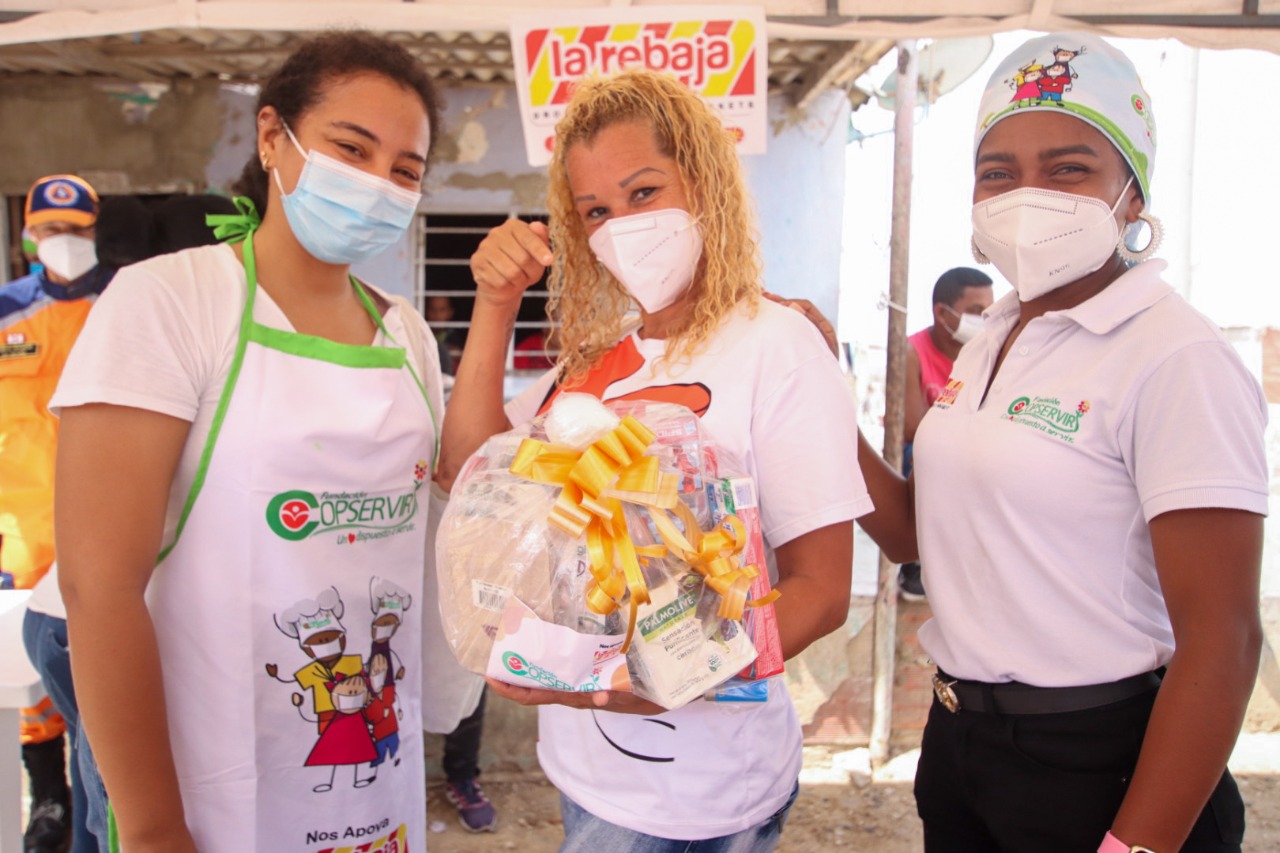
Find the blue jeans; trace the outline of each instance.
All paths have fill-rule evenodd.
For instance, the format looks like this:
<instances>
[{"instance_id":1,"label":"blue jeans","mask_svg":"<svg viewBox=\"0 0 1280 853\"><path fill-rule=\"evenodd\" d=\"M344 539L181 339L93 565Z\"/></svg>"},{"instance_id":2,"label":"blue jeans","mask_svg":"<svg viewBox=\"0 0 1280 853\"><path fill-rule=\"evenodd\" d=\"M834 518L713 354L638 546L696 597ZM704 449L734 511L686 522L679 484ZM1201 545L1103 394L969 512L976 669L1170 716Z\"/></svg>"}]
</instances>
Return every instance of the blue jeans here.
<instances>
[{"instance_id":1,"label":"blue jeans","mask_svg":"<svg viewBox=\"0 0 1280 853\"><path fill-rule=\"evenodd\" d=\"M45 614L27 611L24 618L23 639L27 653L56 709L65 721L70 744L69 771L72 794L72 844L69 853L104 853L107 849L107 801L102 781L79 723L78 709L71 673L65 620Z\"/></svg>"},{"instance_id":2,"label":"blue jeans","mask_svg":"<svg viewBox=\"0 0 1280 853\"><path fill-rule=\"evenodd\" d=\"M598 853L603 850L612 853L769 853L775 849L787 817L799 793L798 782L785 804L773 815L758 825L731 835L701 840L675 840L648 835L623 828L596 817L562 794L561 801L565 840L558 853Z\"/></svg>"}]
</instances>

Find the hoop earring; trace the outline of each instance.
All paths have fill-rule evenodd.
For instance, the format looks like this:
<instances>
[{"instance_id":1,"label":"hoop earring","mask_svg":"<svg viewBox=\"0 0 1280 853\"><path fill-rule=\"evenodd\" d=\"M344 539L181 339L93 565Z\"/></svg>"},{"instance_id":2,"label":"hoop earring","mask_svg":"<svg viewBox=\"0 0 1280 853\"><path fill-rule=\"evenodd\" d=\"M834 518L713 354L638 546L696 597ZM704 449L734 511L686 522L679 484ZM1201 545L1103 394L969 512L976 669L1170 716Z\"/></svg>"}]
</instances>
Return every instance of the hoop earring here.
<instances>
[{"instance_id":1,"label":"hoop earring","mask_svg":"<svg viewBox=\"0 0 1280 853\"><path fill-rule=\"evenodd\" d=\"M1151 237L1147 246L1141 250L1134 250L1129 247L1122 236L1117 247L1117 253L1122 260L1130 264L1135 264L1145 261L1155 254L1163 240L1163 224L1157 217L1143 211L1138 214L1139 220L1147 223L1151 233Z\"/></svg>"},{"instance_id":2,"label":"hoop earring","mask_svg":"<svg viewBox=\"0 0 1280 853\"><path fill-rule=\"evenodd\" d=\"M975 261L980 264L987 265L991 263L990 259L978 248L975 240L971 236L971 249L972 255Z\"/></svg>"}]
</instances>

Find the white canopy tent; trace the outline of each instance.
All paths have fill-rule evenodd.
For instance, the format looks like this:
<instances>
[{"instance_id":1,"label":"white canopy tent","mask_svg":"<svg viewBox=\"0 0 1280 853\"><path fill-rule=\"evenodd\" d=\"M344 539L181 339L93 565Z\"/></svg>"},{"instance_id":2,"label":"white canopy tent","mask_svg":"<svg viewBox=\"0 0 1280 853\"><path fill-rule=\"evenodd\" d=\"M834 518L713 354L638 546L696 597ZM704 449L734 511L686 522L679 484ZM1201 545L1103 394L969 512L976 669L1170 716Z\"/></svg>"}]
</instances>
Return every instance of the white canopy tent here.
<instances>
[{"instance_id":1,"label":"white canopy tent","mask_svg":"<svg viewBox=\"0 0 1280 853\"><path fill-rule=\"evenodd\" d=\"M1130 0L1120 9L1110 0L915 0L907 5L898 0L768 0L759 4L767 10L771 40L812 41L853 41L940 38L1023 29L1043 30L1082 29L1123 37L1174 37L1194 46L1221 48L1249 47L1280 52L1280 0ZM56 53L55 44L126 35L142 55L155 48L156 34L203 31L274 33L303 32L338 25L358 25L389 32L453 34L505 34L510 16L531 6L496 0L473 0L464 4L442 0L350 0L346 2L290 0L256 3L243 0L83 0L0 0L0 42L0 46L44 45ZM701 5L688 0L660 3L607 0L552 0L535 4L549 8L672 5ZM117 45L103 57L129 54ZM2 70L19 70L11 59Z\"/></svg>"},{"instance_id":2,"label":"white canopy tent","mask_svg":"<svg viewBox=\"0 0 1280 853\"><path fill-rule=\"evenodd\" d=\"M360 26L399 36L444 79L511 80L511 62L507 31L512 15L533 6L582 8L660 5L642 0L563 0L518 4L505 0L326 0L272 0L263 3L244 0L81 0L0 0L0 75L41 74L91 76L138 81L207 76L246 80L270 73L300 34L337 26ZM802 104L826 87L846 86L900 39L945 38L1023 29L1043 30L1083 29L1116 36L1176 38L1196 47L1280 49L1280 0L1130 0L1119 13L1112 0L911 0L764 0L769 26L771 87ZM856 108L865 96L851 91ZM688 0L661 5L703 5Z\"/></svg>"}]
</instances>

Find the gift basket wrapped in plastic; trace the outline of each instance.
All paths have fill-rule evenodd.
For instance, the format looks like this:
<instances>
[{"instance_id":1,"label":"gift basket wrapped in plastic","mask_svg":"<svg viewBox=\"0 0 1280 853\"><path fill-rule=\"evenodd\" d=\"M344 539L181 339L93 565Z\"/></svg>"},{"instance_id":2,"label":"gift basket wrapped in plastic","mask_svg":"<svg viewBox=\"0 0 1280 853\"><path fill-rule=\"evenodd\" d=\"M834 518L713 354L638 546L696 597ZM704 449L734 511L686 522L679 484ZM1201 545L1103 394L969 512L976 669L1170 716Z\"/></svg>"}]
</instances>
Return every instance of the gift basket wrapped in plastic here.
<instances>
[{"instance_id":1,"label":"gift basket wrapped in plastic","mask_svg":"<svg viewBox=\"0 0 1280 853\"><path fill-rule=\"evenodd\" d=\"M757 680L781 672L781 656L764 553L753 482L725 461L695 415L682 405L641 401L602 403L588 394L559 394L549 411L523 427L491 437L467 462L455 483L437 535L437 565L444 632L458 660L469 669L512 684L562 691L629 690L670 710L699 697L752 702L765 696Z\"/></svg>"}]
</instances>

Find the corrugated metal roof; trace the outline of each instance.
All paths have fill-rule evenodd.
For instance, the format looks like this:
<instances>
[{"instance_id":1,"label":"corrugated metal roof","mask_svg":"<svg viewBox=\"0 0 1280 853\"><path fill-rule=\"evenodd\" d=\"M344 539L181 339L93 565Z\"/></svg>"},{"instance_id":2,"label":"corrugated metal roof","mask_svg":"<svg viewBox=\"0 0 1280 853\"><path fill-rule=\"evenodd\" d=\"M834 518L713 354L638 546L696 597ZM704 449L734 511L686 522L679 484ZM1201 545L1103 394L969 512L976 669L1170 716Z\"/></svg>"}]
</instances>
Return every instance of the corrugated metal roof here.
<instances>
[{"instance_id":1,"label":"corrugated metal roof","mask_svg":"<svg viewBox=\"0 0 1280 853\"><path fill-rule=\"evenodd\" d=\"M105 78L137 82L210 77L251 82L268 75L305 34L336 26L362 26L392 35L423 59L437 77L450 82L512 82L513 70L507 30L512 15L541 7L649 6L649 0L527 0L519 6L507 0L309 0L86 0L73 6L63 0L0 0L0 77L33 74ZM1129 0L1121 10L1112 0L843 0L763 0L769 23L770 87L800 103L829 86L847 86L891 48L894 39L976 35L1017 28L1048 30L1087 29L1104 34L1144 37L1175 37L1201 46L1280 48L1280 0ZM697 0L665 0L673 5L698 4ZM852 90L855 106L865 96Z\"/></svg>"},{"instance_id":2,"label":"corrugated metal roof","mask_svg":"<svg viewBox=\"0 0 1280 853\"><path fill-rule=\"evenodd\" d=\"M0 77L30 74L90 77L137 82L214 77L229 81L253 82L268 76L312 29L262 30L195 27L172 27L0 45ZM893 47L891 39L805 38L769 40L769 81L771 91L785 93L798 103L817 90L847 85ZM457 83L514 82L511 46L506 31L423 32L381 30L416 54L439 80ZM855 106L866 98L861 92L852 91Z\"/></svg>"}]
</instances>

